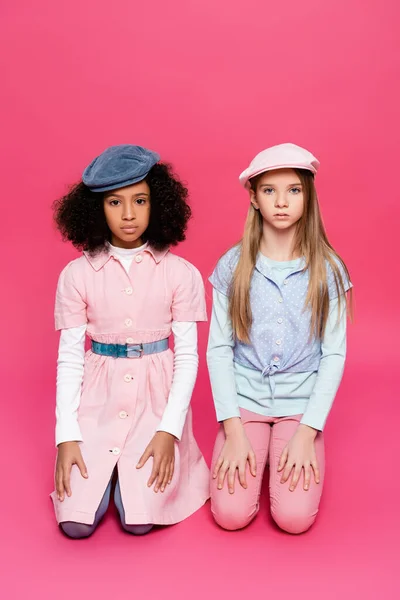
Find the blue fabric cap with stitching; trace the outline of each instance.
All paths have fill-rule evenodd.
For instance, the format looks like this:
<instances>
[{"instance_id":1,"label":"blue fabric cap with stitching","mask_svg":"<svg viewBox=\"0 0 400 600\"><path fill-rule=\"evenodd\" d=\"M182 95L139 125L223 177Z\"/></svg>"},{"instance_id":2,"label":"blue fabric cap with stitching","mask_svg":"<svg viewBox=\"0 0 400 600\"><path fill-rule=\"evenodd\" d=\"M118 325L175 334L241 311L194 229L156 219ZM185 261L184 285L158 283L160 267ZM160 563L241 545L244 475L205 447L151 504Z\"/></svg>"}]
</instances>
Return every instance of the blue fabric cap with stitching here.
<instances>
[{"instance_id":1,"label":"blue fabric cap with stitching","mask_svg":"<svg viewBox=\"0 0 400 600\"><path fill-rule=\"evenodd\" d=\"M160 160L160 156L156 153L143 147L127 144L109 147L89 164L84 171L82 177L83 182L92 192L101 192L121 188L142 181L147 175L153 166Z\"/></svg>"}]
</instances>

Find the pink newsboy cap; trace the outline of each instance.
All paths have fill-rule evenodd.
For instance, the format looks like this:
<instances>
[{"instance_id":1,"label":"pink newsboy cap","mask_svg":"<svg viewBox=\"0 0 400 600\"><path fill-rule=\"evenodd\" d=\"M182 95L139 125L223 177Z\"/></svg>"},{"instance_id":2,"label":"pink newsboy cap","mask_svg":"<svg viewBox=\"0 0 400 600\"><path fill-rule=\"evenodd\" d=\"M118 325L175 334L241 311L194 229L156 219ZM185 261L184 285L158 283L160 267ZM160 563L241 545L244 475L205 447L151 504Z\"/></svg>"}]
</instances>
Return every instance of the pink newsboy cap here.
<instances>
[{"instance_id":1,"label":"pink newsboy cap","mask_svg":"<svg viewBox=\"0 0 400 600\"><path fill-rule=\"evenodd\" d=\"M295 168L309 170L315 175L316 174L320 163L310 152L292 143L284 143L266 149L259 153L252 161L247 169L243 171L239 177L240 183L249 190L250 186L249 179L267 171L286 168Z\"/></svg>"}]
</instances>

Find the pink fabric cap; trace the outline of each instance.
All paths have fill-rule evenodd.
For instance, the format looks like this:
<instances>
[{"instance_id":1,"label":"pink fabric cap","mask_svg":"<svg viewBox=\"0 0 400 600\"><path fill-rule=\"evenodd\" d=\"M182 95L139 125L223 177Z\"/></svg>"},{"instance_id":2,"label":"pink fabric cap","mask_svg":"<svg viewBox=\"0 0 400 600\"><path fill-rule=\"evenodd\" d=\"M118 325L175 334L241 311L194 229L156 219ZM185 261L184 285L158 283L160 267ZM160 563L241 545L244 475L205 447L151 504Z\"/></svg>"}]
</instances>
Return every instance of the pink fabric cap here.
<instances>
[{"instance_id":1,"label":"pink fabric cap","mask_svg":"<svg viewBox=\"0 0 400 600\"><path fill-rule=\"evenodd\" d=\"M250 164L248 168L243 171L239 177L240 183L249 190L250 186L249 179L264 172L272 170L287 168L297 168L311 171L315 176L320 164L318 160L308 151L292 143L285 143L268 148L257 154Z\"/></svg>"}]
</instances>

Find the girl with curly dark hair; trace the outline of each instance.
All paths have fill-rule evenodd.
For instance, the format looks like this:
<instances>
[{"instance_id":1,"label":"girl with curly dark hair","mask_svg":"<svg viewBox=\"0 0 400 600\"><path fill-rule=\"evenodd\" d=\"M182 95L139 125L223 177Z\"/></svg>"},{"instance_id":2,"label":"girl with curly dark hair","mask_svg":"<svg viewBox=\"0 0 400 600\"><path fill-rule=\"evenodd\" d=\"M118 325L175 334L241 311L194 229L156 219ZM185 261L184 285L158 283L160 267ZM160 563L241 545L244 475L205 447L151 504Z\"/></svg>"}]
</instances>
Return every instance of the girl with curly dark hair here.
<instances>
[{"instance_id":1,"label":"girl with curly dark hair","mask_svg":"<svg viewBox=\"0 0 400 600\"><path fill-rule=\"evenodd\" d=\"M198 366L196 321L206 321L203 281L195 266L168 251L170 247L185 239L186 226L191 214L187 201L188 191L156 153L138 146L122 145L108 148L85 169L82 179L69 193L55 203L55 221L64 238L83 251L83 255L67 265L59 277L55 311L56 329L61 331L57 373L56 426L57 458L53 499L57 520L63 532L74 539L91 535L106 512L112 491L123 529L137 535L147 533L155 525L166 525L181 521L200 508L209 497L208 470L194 437L189 406ZM172 331L174 338L174 353L169 348L168 339ZM84 354L85 336L90 340L90 349Z\"/></svg>"}]
</instances>

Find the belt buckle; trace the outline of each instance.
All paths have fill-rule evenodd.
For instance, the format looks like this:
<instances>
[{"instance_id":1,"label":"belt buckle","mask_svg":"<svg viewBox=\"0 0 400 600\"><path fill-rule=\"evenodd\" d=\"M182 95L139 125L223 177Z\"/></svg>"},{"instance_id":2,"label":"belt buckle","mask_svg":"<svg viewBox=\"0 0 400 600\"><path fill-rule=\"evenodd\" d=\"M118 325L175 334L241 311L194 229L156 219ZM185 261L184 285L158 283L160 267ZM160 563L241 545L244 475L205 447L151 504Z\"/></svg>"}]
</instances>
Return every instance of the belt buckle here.
<instances>
[{"instance_id":1,"label":"belt buckle","mask_svg":"<svg viewBox=\"0 0 400 600\"><path fill-rule=\"evenodd\" d=\"M127 344L126 349L127 354L127 358L134 358L132 359L142 358L144 352L143 343L139 344Z\"/></svg>"}]
</instances>

